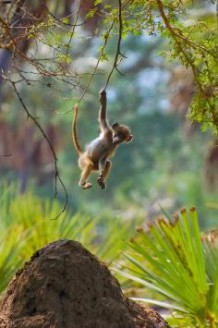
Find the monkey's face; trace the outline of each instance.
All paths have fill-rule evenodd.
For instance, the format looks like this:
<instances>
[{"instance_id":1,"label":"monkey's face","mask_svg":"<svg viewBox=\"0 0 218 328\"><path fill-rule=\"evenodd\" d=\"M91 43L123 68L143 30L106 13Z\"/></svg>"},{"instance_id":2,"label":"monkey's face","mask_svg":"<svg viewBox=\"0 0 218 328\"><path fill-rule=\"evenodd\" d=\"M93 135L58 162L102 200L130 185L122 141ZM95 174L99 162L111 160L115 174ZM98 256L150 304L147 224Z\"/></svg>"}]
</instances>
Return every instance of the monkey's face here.
<instances>
[{"instance_id":1,"label":"monkey's face","mask_svg":"<svg viewBox=\"0 0 218 328\"><path fill-rule=\"evenodd\" d=\"M116 122L117 123L112 124L113 134L113 143L115 144L119 144L123 142L129 142L133 139L133 135L132 135L130 130L128 126L124 125L121 125Z\"/></svg>"}]
</instances>

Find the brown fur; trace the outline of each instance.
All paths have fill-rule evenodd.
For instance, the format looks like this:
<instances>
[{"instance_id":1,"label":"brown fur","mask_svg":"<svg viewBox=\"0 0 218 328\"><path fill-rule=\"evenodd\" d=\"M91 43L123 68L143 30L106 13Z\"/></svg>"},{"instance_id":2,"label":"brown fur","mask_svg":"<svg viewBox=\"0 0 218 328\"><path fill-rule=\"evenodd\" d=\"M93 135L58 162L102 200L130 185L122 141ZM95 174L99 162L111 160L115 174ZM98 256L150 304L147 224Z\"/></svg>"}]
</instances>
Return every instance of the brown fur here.
<instances>
[{"instance_id":1,"label":"brown fur","mask_svg":"<svg viewBox=\"0 0 218 328\"><path fill-rule=\"evenodd\" d=\"M77 125L78 109L78 105L74 105L74 117L72 127L72 137L74 146L77 152L79 157L78 164L82 171L79 183L79 186L84 189L88 189L92 187L92 185L89 181L88 183L87 180L92 171L99 171L97 181L101 188L104 189L105 187L105 182L110 172L112 164L109 158L113 156L119 144L126 142L130 142L133 137L130 130L128 126L115 123L110 126L107 119L106 114L106 93L104 89L100 93L100 102L99 117L100 133L98 137L89 143L86 147L85 151L83 151L78 139L77 134Z\"/></svg>"}]
</instances>

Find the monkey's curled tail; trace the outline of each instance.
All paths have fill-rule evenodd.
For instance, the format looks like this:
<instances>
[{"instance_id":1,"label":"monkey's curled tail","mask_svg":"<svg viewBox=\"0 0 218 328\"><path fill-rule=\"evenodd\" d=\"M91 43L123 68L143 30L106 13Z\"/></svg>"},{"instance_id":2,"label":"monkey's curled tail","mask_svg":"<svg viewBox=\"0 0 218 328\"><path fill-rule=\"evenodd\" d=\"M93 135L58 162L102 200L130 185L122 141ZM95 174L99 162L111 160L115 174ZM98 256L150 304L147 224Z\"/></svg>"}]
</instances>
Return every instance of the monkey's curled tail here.
<instances>
[{"instance_id":1,"label":"monkey's curled tail","mask_svg":"<svg viewBox=\"0 0 218 328\"><path fill-rule=\"evenodd\" d=\"M72 124L72 138L75 149L79 156L80 155L84 152L83 151L82 148L79 142L77 132L77 124L78 108L78 104L76 104L73 109L74 113L74 116Z\"/></svg>"}]
</instances>

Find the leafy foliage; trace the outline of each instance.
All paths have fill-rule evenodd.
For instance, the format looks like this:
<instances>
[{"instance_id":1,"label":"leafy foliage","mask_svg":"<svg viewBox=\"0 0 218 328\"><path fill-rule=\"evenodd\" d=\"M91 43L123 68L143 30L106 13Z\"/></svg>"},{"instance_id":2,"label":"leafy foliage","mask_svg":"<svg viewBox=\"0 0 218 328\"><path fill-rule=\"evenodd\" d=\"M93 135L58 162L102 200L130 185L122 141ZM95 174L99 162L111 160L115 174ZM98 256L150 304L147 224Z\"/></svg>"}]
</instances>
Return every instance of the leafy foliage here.
<instances>
[{"instance_id":1,"label":"leafy foliage","mask_svg":"<svg viewBox=\"0 0 218 328\"><path fill-rule=\"evenodd\" d=\"M24 235L19 227L12 227L7 230L7 231L2 232L0 239L0 279L0 293L4 290L7 285L17 269L20 267L22 261L20 255L21 250L23 245L23 237L25 237L25 233Z\"/></svg>"},{"instance_id":2,"label":"leafy foliage","mask_svg":"<svg viewBox=\"0 0 218 328\"><path fill-rule=\"evenodd\" d=\"M142 301L162 306L175 311L169 321L175 327L181 327L186 321L186 327L211 327L215 328L218 323L218 288L217 290L218 278L217 266L218 260L218 244L209 242L208 239L202 243L196 210L192 208L189 216L185 209L183 209L180 216L176 216L173 222L166 219L159 219L147 227L147 230L140 230L136 238L129 244L130 250L125 255L131 265L126 267L126 272L122 271L122 275L150 289L160 293L170 302L160 302L153 299L139 299Z\"/></svg>"},{"instance_id":3,"label":"leafy foliage","mask_svg":"<svg viewBox=\"0 0 218 328\"><path fill-rule=\"evenodd\" d=\"M216 134L218 131L218 121L217 90L218 78L216 60L217 62L217 32L215 12L202 15L200 6L195 7L188 1L169 1L137 0L123 5L121 14L122 21L118 20L119 11L113 8L108 12L104 10L105 17L104 21L107 25L113 20L118 25L122 23L122 37L123 39L130 34L137 36L145 34L151 35L155 37L160 35L167 39L170 45L167 55L170 59L176 62L180 61L180 63L191 70L196 84L196 90L189 116L191 120L196 121L202 124L203 129L211 127ZM190 18L189 14L194 12Z\"/></svg>"},{"instance_id":4,"label":"leafy foliage","mask_svg":"<svg viewBox=\"0 0 218 328\"><path fill-rule=\"evenodd\" d=\"M122 52L121 42L131 35L135 37L146 35L154 37L160 36L166 39L169 44L167 55L175 63L179 62L192 71L196 89L189 115L191 119L202 124L203 130L211 126L214 132L218 132L217 86L218 82L217 65L217 28L214 1L202 1L198 4L194 4L190 1L170 0L139 0L126 2L119 0L118 2L94 1L86 13L84 29L91 19L100 18L101 27L96 23L96 30L98 41L102 38L96 60L96 65L88 78L84 78L84 93L87 91L97 71L99 64L104 61L112 62L112 68L107 79L106 86L113 72L119 72L118 67L124 56ZM75 87L77 80L70 69L64 76L64 71L70 65L72 60L71 41L77 39L81 26L77 24L81 14L79 6L72 16L57 19L54 14L47 15L44 20L31 23L26 32L26 39L37 39L37 47L41 44L50 50L50 58L47 64L42 64L40 59L34 63L32 58L25 56L25 60L38 69L40 74L54 77L59 79L61 74L63 79L67 78ZM113 51L113 58L109 58L110 46L115 43L117 44ZM7 22L3 22L5 27L4 33L8 34ZM206 8L212 8L211 12ZM82 79L82 73L78 78Z\"/></svg>"}]
</instances>

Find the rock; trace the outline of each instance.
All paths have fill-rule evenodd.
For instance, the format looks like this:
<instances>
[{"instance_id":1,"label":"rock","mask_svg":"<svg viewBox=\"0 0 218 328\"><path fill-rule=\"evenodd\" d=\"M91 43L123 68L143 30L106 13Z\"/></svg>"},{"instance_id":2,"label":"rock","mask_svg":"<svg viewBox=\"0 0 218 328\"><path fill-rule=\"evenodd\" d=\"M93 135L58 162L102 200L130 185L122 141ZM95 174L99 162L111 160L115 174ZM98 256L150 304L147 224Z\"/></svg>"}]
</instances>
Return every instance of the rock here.
<instances>
[{"instance_id":1,"label":"rock","mask_svg":"<svg viewBox=\"0 0 218 328\"><path fill-rule=\"evenodd\" d=\"M18 272L10 284L3 298L0 303L0 328L165 328L169 327L165 321L153 310L147 307L139 305L128 299L124 296L117 280L113 277L108 269L104 264L100 262L79 243L74 241L61 240L50 244L35 253L29 262L26 263L23 269Z\"/></svg>"}]
</instances>

